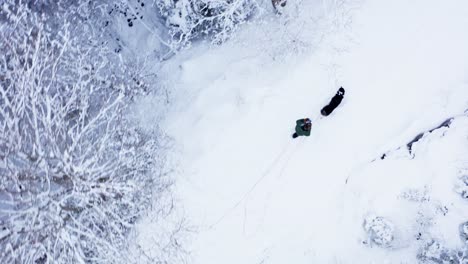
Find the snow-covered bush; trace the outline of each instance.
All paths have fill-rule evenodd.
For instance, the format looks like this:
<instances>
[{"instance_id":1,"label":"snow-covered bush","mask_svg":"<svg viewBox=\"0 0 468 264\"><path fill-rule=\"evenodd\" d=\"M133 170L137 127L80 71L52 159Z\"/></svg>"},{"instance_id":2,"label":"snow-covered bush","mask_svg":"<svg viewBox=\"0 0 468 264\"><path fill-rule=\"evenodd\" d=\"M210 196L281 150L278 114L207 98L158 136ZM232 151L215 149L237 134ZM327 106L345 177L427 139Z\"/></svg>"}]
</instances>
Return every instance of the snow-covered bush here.
<instances>
[{"instance_id":1,"label":"snow-covered bush","mask_svg":"<svg viewBox=\"0 0 468 264\"><path fill-rule=\"evenodd\" d=\"M225 41L235 29L253 15L258 6L257 0L154 0L170 31L174 45L180 47L187 44L194 38L210 36L214 43L219 43Z\"/></svg>"},{"instance_id":2,"label":"snow-covered bush","mask_svg":"<svg viewBox=\"0 0 468 264\"><path fill-rule=\"evenodd\" d=\"M394 227L392 223L388 220L382 217L371 214L371 215L367 216L364 221L363 226L368 236L368 240L372 243L377 245L381 247L389 247L394 239Z\"/></svg>"},{"instance_id":3,"label":"snow-covered bush","mask_svg":"<svg viewBox=\"0 0 468 264\"><path fill-rule=\"evenodd\" d=\"M420 250L417 256L419 263L430 264L468 264L468 243L458 249L451 249L444 246L441 242L434 239L430 239Z\"/></svg>"},{"instance_id":4,"label":"snow-covered bush","mask_svg":"<svg viewBox=\"0 0 468 264\"><path fill-rule=\"evenodd\" d=\"M463 223L459 226L460 237L464 243L468 243L468 221Z\"/></svg>"},{"instance_id":5,"label":"snow-covered bush","mask_svg":"<svg viewBox=\"0 0 468 264\"><path fill-rule=\"evenodd\" d=\"M457 251L453 258L456 260L452 263L461 264L468 264L468 245L465 245L462 249Z\"/></svg>"},{"instance_id":6,"label":"snow-covered bush","mask_svg":"<svg viewBox=\"0 0 468 264\"><path fill-rule=\"evenodd\" d=\"M431 200L429 189L425 185L423 189L409 188L404 190L399 196L402 199L404 199L411 202L424 203L430 202Z\"/></svg>"},{"instance_id":7,"label":"snow-covered bush","mask_svg":"<svg viewBox=\"0 0 468 264\"><path fill-rule=\"evenodd\" d=\"M69 5L66 9L54 10L54 17L48 16L42 8L35 8L34 2L27 4L10 1L0 5L0 229L0 263L132 263L131 256L127 256L127 237L137 219L146 209L153 206L152 201L167 191L171 182L161 175L163 142L155 135L146 134L138 130L125 116L129 98L136 85L131 87L125 65L116 65L110 58L112 52L98 42L91 23L86 22L89 18L79 20L86 2Z\"/></svg>"},{"instance_id":8,"label":"snow-covered bush","mask_svg":"<svg viewBox=\"0 0 468 264\"><path fill-rule=\"evenodd\" d=\"M468 174L464 175L462 175L459 179L459 184L457 184L456 188L456 192L458 192L460 194L463 199L467 199L468 201Z\"/></svg>"},{"instance_id":9,"label":"snow-covered bush","mask_svg":"<svg viewBox=\"0 0 468 264\"><path fill-rule=\"evenodd\" d=\"M444 246L439 242L435 240L431 240L427 243L426 243L417 256L417 258L421 263L434 264L447 264L462 263L456 260L460 258L449 249Z\"/></svg>"}]
</instances>

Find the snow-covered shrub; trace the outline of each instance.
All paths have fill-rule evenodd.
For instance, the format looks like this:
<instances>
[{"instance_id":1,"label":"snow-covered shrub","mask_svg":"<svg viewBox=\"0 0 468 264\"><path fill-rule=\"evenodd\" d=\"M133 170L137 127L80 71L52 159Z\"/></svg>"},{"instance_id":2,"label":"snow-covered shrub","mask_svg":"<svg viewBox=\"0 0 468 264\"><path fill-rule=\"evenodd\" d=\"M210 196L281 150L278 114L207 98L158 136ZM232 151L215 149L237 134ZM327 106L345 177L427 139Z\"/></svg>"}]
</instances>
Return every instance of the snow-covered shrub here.
<instances>
[{"instance_id":1,"label":"snow-covered shrub","mask_svg":"<svg viewBox=\"0 0 468 264\"><path fill-rule=\"evenodd\" d=\"M436 240L432 239L427 242L419 252L417 258L420 263L431 264L468 264L468 243L458 249L451 249L446 247L440 242Z\"/></svg>"},{"instance_id":2,"label":"snow-covered shrub","mask_svg":"<svg viewBox=\"0 0 468 264\"><path fill-rule=\"evenodd\" d=\"M456 260L452 263L461 264L468 264L468 244L464 244L466 245L461 249L457 251L453 258Z\"/></svg>"},{"instance_id":3,"label":"snow-covered shrub","mask_svg":"<svg viewBox=\"0 0 468 264\"><path fill-rule=\"evenodd\" d=\"M171 182L161 175L163 141L159 137L141 132L124 116L128 105L128 96L134 88L125 73L130 72L123 64L116 68L115 61L110 60L111 52L97 42L93 29L88 23L70 24L82 14L83 3L86 7L88 2L67 6L66 10L58 10L53 19L38 8L34 10L34 3L22 4L13 0L0 5L0 227L0 263L128 263L133 261L127 254L127 237L139 216L148 208L153 207L152 201L167 191ZM171 250L170 244L165 250Z\"/></svg>"},{"instance_id":4,"label":"snow-covered shrub","mask_svg":"<svg viewBox=\"0 0 468 264\"><path fill-rule=\"evenodd\" d=\"M394 225L388 220L380 216L370 215L365 218L363 225L364 228L367 233L369 241L381 247L389 247L394 239Z\"/></svg>"},{"instance_id":5,"label":"snow-covered shrub","mask_svg":"<svg viewBox=\"0 0 468 264\"><path fill-rule=\"evenodd\" d=\"M461 178L462 182L466 185L468 186L468 175L463 175Z\"/></svg>"},{"instance_id":6,"label":"snow-covered shrub","mask_svg":"<svg viewBox=\"0 0 468 264\"><path fill-rule=\"evenodd\" d=\"M466 222L465 222L461 224L460 224L459 228L460 238L461 238L463 242L468 243L468 221Z\"/></svg>"},{"instance_id":7,"label":"snow-covered shrub","mask_svg":"<svg viewBox=\"0 0 468 264\"><path fill-rule=\"evenodd\" d=\"M417 256L418 260L422 263L433 264L447 264L462 263L456 260L460 258L449 249L444 246L439 242L435 240L431 240L427 243L426 243Z\"/></svg>"},{"instance_id":8,"label":"snow-covered shrub","mask_svg":"<svg viewBox=\"0 0 468 264\"><path fill-rule=\"evenodd\" d=\"M463 199L467 199L468 201L468 174L464 175L463 175L459 178L459 182L456 187L456 192L458 192L461 196Z\"/></svg>"},{"instance_id":9,"label":"snow-covered shrub","mask_svg":"<svg viewBox=\"0 0 468 264\"><path fill-rule=\"evenodd\" d=\"M247 21L248 18L252 16L258 6L256 0L154 0L170 31L174 45L178 47L186 45L191 40L200 37L210 36L214 43L219 43L225 41L236 28L241 24Z\"/></svg>"},{"instance_id":10,"label":"snow-covered shrub","mask_svg":"<svg viewBox=\"0 0 468 264\"><path fill-rule=\"evenodd\" d=\"M430 201L431 201L429 190L427 186L423 186L425 187L423 189L409 188L405 190L401 193L399 197L406 200L413 202L422 203L426 203Z\"/></svg>"}]
</instances>

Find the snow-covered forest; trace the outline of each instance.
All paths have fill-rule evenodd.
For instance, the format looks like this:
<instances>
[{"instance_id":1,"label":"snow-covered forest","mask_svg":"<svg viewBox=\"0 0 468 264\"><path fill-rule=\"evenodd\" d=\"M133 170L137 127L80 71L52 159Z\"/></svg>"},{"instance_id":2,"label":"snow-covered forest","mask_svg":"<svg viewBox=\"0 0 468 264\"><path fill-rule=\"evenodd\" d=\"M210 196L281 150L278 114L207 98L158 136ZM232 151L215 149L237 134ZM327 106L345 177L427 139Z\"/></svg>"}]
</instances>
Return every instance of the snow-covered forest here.
<instances>
[{"instance_id":1,"label":"snow-covered forest","mask_svg":"<svg viewBox=\"0 0 468 264\"><path fill-rule=\"evenodd\" d=\"M468 263L468 2L461 0L110 0L95 1L71 0L0 0L0 263L379 263ZM321 111L342 86L345 92L331 113ZM302 118L311 119L311 129L295 138L290 136L301 127Z\"/></svg>"}]
</instances>

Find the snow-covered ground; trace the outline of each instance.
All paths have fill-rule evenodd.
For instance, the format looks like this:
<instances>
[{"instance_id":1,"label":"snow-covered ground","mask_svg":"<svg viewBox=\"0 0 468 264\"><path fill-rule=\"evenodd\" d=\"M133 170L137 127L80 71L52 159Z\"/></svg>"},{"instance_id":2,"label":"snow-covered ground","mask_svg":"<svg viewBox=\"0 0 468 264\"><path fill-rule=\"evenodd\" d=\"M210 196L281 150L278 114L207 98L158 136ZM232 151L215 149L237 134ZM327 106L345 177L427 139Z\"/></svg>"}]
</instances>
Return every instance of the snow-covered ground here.
<instances>
[{"instance_id":1,"label":"snow-covered ground","mask_svg":"<svg viewBox=\"0 0 468 264\"><path fill-rule=\"evenodd\" d=\"M450 249L462 248L458 225L468 220L468 201L460 196L464 183L458 178L468 171L468 2L461 0L396 0L392 1L370 0L358 2L303 0L300 6L286 11L291 20L266 15L264 22L247 25L229 42L217 48L199 44L164 63L160 74L161 82L169 91L170 107L161 113L157 97L142 98L135 110L143 126L149 129L163 118L162 126L175 141L178 179L176 191L186 214L197 230L189 250L195 263L414 263L422 248L433 239ZM387 248L378 247L365 231L363 223L373 215L383 217L394 228ZM328 117L321 118L319 112L340 86L346 89L345 101ZM309 116L313 122L311 137L291 139L295 120ZM154 227L142 220L139 243L150 251ZM412 145L410 154L406 145L420 133L431 130L453 116L452 123L426 134Z\"/></svg>"}]
</instances>

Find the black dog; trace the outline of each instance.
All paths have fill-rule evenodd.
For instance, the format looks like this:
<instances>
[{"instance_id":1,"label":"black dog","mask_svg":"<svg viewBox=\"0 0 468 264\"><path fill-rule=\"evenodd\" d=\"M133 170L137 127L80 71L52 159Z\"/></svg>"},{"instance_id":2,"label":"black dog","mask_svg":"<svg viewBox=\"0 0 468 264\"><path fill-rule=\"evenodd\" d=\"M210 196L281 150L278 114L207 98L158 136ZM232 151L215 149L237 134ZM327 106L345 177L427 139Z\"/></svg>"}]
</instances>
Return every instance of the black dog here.
<instances>
[{"instance_id":1,"label":"black dog","mask_svg":"<svg viewBox=\"0 0 468 264\"><path fill-rule=\"evenodd\" d=\"M323 116L327 116L332 113L335 108L339 106L339 105L343 99L345 92L344 88L342 87L340 87L336 94L331 100L329 104L322 108L321 113Z\"/></svg>"}]
</instances>

